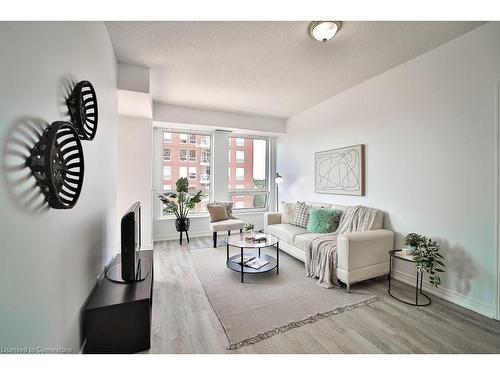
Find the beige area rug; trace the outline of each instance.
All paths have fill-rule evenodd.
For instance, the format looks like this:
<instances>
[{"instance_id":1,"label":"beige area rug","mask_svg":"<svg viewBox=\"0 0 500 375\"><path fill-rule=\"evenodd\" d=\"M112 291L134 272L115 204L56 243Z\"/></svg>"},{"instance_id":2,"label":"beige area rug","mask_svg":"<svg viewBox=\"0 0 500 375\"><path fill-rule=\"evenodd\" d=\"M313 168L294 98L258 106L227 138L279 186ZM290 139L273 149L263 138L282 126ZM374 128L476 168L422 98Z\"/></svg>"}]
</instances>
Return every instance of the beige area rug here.
<instances>
[{"instance_id":1,"label":"beige area rug","mask_svg":"<svg viewBox=\"0 0 500 375\"><path fill-rule=\"evenodd\" d=\"M191 250L194 265L207 296L225 331L230 344L227 350L232 350L255 343L286 331L312 323L320 319L336 315L377 301L379 298L356 286L351 287L351 293L347 293L345 288L337 289L326 289L316 285L316 280L306 277L304 263L280 251L280 264L279 275L276 274L276 270L256 275L245 274L245 283L242 284L240 274L226 267L226 248L220 247L216 249L208 248ZM276 248L269 248L261 251L275 256ZM239 249L231 248L231 256L239 253Z\"/></svg>"}]
</instances>

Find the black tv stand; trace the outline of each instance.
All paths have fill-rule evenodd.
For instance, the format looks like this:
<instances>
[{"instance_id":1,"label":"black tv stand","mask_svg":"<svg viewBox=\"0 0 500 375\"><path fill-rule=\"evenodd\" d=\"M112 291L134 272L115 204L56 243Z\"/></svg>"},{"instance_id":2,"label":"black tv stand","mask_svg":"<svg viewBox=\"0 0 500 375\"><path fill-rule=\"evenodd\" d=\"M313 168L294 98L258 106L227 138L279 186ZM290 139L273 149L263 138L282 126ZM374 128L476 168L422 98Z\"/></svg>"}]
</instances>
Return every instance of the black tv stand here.
<instances>
[{"instance_id":1,"label":"black tv stand","mask_svg":"<svg viewBox=\"0 0 500 375\"><path fill-rule=\"evenodd\" d=\"M153 274L153 251L140 251L141 264L143 265L147 262L150 266L146 276L142 281L131 282L127 283L110 281L108 278L104 277L95 290L85 309L85 327L86 343L84 353L134 353L150 349L152 306ZM120 255L117 255L109 265L109 270L120 263Z\"/></svg>"}]
</instances>

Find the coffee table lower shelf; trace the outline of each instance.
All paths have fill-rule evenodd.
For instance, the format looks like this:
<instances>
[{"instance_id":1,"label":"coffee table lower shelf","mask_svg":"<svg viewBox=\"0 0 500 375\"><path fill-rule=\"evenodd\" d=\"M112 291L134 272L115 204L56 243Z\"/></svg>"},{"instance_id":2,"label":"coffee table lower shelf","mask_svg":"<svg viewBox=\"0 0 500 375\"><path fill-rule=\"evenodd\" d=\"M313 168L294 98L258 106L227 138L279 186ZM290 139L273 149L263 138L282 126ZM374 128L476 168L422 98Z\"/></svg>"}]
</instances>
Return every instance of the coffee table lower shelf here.
<instances>
[{"instance_id":1,"label":"coffee table lower shelf","mask_svg":"<svg viewBox=\"0 0 500 375\"><path fill-rule=\"evenodd\" d=\"M241 254L235 255L229 258L226 263L228 268L236 272L241 273L241 280L243 283L244 274L258 274L268 272L276 269L279 274L279 268L277 260L273 257L267 254L249 253L245 252L245 256L254 256L254 257L269 261L269 263L258 269L253 268L245 266L242 267L240 263L241 259Z\"/></svg>"}]
</instances>

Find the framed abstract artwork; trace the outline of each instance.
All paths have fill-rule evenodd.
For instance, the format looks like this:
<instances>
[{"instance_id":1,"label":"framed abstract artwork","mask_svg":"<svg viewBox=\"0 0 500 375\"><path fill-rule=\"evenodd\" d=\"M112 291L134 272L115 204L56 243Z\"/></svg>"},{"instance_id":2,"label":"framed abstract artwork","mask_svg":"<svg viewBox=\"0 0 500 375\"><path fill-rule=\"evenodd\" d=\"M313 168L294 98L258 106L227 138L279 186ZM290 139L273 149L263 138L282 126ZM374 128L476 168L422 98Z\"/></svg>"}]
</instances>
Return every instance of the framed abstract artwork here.
<instances>
[{"instance_id":1,"label":"framed abstract artwork","mask_svg":"<svg viewBox=\"0 0 500 375\"><path fill-rule=\"evenodd\" d=\"M364 196L365 192L365 174L364 151L364 144L345 147L315 153L314 158L314 184L316 193L335 194Z\"/></svg>"}]
</instances>

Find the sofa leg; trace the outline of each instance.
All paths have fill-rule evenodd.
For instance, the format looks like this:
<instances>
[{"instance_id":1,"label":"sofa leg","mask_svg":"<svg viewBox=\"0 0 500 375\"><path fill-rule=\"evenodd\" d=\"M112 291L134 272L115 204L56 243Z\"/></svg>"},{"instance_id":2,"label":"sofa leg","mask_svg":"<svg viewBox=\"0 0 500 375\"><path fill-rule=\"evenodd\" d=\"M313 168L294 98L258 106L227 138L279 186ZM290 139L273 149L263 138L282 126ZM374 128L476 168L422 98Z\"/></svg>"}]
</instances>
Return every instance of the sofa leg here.
<instances>
[{"instance_id":1,"label":"sofa leg","mask_svg":"<svg viewBox=\"0 0 500 375\"><path fill-rule=\"evenodd\" d=\"M217 246L217 232L213 232L213 247L216 248Z\"/></svg>"},{"instance_id":2,"label":"sofa leg","mask_svg":"<svg viewBox=\"0 0 500 375\"><path fill-rule=\"evenodd\" d=\"M346 283L346 284L347 293L351 293L350 292L351 285L348 283Z\"/></svg>"}]
</instances>

